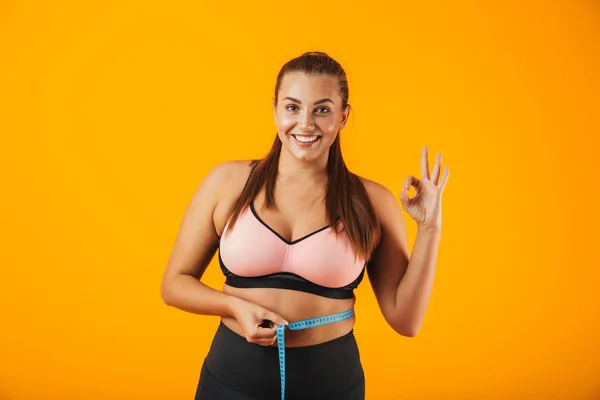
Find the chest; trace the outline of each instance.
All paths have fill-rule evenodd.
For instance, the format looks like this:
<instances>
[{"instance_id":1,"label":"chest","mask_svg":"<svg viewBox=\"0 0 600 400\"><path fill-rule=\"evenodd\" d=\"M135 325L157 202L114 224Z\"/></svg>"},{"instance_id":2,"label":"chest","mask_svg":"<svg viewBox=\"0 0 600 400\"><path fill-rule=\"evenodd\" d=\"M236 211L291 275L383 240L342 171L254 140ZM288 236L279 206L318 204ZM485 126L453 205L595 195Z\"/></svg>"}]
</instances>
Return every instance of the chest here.
<instances>
[{"instance_id":1,"label":"chest","mask_svg":"<svg viewBox=\"0 0 600 400\"><path fill-rule=\"evenodd\" d=\"M303 237L323 228L328 225L325 206L325 189L312 187L290 185L290 186L275 187L274 196L276 207L268 209L263 208L265 201L265 194L264 190L259 193L254 201L254 205L255 211L264 224L281 236L285 240L291 242Z\"/></svg>"}]
</instances>

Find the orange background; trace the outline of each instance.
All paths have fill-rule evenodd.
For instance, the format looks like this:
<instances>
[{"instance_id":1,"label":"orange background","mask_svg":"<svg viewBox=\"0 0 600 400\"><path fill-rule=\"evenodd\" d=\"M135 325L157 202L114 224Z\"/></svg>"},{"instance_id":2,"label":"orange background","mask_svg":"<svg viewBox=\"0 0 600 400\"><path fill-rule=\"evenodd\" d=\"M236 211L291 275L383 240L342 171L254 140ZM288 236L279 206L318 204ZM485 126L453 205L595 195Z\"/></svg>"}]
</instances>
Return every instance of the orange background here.
<instances>
[{"instance_id":1,"label":"orange background","mask_svg":"<svg viewBox=\"0 0 600 400\"><path fill-rule=\"evenodd\" d=\"M285 61L306 51L327 51L348 70L353 116L342 137L349 168L398 192L407 174L419 175L420 147L430 145L430 160L441 150L451 171L444 197L443 232L431 304L420 333L414 338L399 337L384 323L367 280L358 291L356 332L367 377L367 399L600 399L600 358L598 149L600 129L600 11L596 1L496 2L266 2L140 1L77 1L37 2L0 1L0 141L1 154L0 399L191 399L218 319L190 314L163 305L158 289L187 201L208 170L220 161L264 156L275 134L270 105L276 74ZM204 281L216 288L224 282L216 263L211 264ZM412 249L416 226L405 213Z\"/></svg>"}]
</instances>

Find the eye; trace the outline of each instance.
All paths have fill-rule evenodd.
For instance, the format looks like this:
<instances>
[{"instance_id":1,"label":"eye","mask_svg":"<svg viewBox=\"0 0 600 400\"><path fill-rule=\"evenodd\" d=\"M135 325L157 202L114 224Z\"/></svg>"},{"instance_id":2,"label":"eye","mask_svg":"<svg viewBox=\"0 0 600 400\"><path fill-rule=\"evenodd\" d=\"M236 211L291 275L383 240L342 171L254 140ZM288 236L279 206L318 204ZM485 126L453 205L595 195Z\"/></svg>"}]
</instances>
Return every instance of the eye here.
<instances>
[{"instance_id":1,"label":"eye","mask_svg":"<svg viewBox=\"0 0 600 400\"><path fill-rule=\"evenodd\" d=\"M297 106L295 105L291 104L285 107L288 111L295 111L297 110Z\"/></svg>"},{"instance_id":2,"label":"eye","mask_svg":"<svg viewBox=\"0 0 600 400\"><path fill-rule=\"evenodd\" d=\"M322 114L326 114L330 111L329 108L325 107L320 107L316 109L317 113Z\"/></svg>"}]
</instances>

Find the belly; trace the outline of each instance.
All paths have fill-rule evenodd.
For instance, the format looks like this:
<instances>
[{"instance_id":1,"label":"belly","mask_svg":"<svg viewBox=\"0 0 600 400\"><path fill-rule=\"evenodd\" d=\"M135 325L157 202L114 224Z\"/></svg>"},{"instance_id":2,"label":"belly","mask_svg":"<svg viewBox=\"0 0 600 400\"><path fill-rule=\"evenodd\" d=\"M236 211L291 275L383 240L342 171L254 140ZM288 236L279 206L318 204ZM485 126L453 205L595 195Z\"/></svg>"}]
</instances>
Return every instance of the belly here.
<instances>
[{"instance_id":1,"label":"belly","mask_svg":"<svg viewBox=\"0 0 600 400\"><path fill-rule=\"evenodd\" d=\"M313 318L346 311L354 307L355 299L331 299L304 292L283 289L263 288L235 288L224 284L224 292L259 305L270 311L276 313L288 321L292 322L304 319ZM296 331L286 330L286 347L308 346L325 342L347 334L353 329L355 318L352 317L348 319L321 326ZM239 335L244 336L244 332L235 318L222 318L224 324Z\"/></svg>"}]
</instances>

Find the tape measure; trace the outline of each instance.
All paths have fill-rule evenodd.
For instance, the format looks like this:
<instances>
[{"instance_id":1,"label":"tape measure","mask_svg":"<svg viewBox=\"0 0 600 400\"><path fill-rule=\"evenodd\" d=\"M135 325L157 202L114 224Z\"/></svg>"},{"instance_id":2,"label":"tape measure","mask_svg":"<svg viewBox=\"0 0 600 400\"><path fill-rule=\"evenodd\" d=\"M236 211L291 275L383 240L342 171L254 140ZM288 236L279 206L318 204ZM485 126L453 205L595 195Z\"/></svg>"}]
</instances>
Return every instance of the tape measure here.
<instances>
[{"instance_id":1,"label":"tape measure","mask_svg":"<svg viewBox=\"0 0 600 400\"><path fill-rule=\"evenodd\" d=\"M285 396L285 337L284 333L285 329L296 330L300 330L328 324L348 319L354 315L354 310L352 309L347 311L335 314L293 322L287 325L278 325L276 331L278 346L279 360L281 384L281 399L284 400Z\"/></svg>"}]
</instances>

